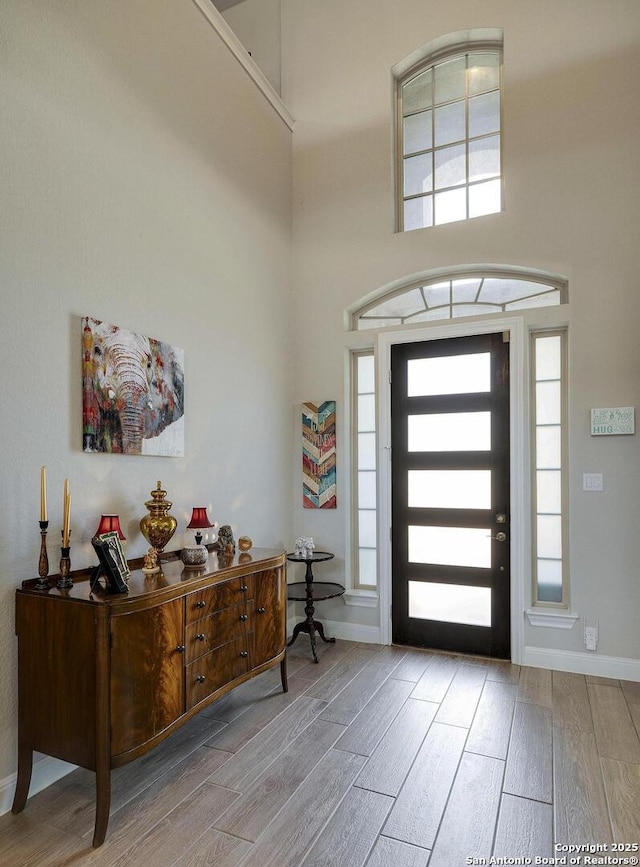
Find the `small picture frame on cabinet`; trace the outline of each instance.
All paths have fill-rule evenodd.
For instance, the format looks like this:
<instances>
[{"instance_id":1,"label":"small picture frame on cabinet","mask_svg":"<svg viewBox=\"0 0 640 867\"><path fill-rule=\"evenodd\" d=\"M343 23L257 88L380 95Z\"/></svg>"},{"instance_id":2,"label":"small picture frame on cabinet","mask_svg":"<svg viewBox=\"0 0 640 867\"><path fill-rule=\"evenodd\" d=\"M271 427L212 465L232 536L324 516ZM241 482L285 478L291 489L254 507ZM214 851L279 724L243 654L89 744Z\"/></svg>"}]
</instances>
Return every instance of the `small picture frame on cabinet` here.
<instances>
[{"instance_id":1,"label":"small picture frame on cabinet","mask_svg":"<svg viewBox=\"0 0 640 867\"><path fill-rule=\"evenodd\" d=\"M99 586L99 580L103 575L105 579L105 588L108 593L128 593L127 583L130 573L117 531L95 536L91 541L99 560L99 565L94 568L91 580L91 590Z\"/></svg>"}]
</instances>

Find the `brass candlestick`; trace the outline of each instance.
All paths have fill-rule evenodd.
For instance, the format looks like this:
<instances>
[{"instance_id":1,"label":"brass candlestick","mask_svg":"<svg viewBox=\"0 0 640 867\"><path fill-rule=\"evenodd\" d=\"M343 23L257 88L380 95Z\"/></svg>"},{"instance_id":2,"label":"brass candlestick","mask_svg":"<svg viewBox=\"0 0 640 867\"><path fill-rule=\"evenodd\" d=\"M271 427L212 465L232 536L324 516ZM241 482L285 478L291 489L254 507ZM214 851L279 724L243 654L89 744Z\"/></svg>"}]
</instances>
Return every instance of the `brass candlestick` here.
<instances>
[{"instance_id":1,"label":"brass candlestick","mask_svg":"<svg viewBox=\"0 0 640 867\"><path fill-rule=\"evenodd\" d=\"M56 585L58 589L70 589L73 585L73 580L70 574L70 545L67 546L61 545L61 554L59 575L56 581Z\"/></svg>"},{"instance_id":2,"label":"brass candlestick","mask_svg":"<svg viewBox=\"0 0 640 867\"><path fill-rule=\"evenodd\" d=\"M48 525L48 521L39 521L40 528L41 540L38 568L39 579L34 586L36 590L47 590L52 586L48 578L49 570L48 553L47 555L46 541Z\"/></svg>"}]
</instances>

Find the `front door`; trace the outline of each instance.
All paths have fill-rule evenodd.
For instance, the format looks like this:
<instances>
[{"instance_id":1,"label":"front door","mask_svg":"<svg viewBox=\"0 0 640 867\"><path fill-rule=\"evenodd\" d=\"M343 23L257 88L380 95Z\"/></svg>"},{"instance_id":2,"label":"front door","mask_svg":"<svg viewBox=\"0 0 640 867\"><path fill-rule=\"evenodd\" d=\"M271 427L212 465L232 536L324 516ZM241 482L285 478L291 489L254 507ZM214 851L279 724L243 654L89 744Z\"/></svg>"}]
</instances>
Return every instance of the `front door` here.
<instances>
[{"instance_id":1,"label":"front door","mask_svg":"<svg viewBox=\"0 0 640 867\"><path fill-rule=\"evenodd\" d=\"M395 643L510 658L509 495L509 345L502 333L397 345L391 349L392 513L392 638Z\"/></svg>"}]
</instances>

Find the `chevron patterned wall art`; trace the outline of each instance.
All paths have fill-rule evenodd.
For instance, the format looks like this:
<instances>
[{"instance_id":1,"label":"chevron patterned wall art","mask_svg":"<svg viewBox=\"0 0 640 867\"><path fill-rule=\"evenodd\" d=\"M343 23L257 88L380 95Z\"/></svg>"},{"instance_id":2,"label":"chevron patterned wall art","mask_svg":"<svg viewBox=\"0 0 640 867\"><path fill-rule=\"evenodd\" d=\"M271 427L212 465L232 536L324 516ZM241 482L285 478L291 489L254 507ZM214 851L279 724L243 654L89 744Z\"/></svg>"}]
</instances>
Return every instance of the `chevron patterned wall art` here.
<instances>
[{"instance_id":1,"label":"chevron patterned wall art","mask_svg":"<svg viewBox=\"0 0 640 867\"><path fill-rule=\"evenodd\" d=\"M336 508L336 433L335 418L336 402L331 400L318 404L308 402L302 405L303 488L303 506L310 509L321 508L329 509Z\"/></svg>"}]
</instances>

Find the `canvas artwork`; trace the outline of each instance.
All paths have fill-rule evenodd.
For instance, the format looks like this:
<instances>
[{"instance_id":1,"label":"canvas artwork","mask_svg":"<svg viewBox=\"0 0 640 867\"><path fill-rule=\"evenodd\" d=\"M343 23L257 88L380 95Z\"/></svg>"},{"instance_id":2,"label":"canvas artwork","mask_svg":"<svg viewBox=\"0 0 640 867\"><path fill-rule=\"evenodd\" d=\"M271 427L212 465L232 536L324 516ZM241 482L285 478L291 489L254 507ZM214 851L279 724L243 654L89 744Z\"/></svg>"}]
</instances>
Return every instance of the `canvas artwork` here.
<instances>
[{"instance_id":1,"label":"canvas artwork","mask_svg":"<svg viewBox=\"0 0 640 867\"><path fill-rule=\"evenodd\" d=\"M335 418L336 406L335 401L331 400L320 404L306 403L302 405L303 473L303 508L320 508L331 509L336 508L336 431Z\"/></svg>"},{"instance_id":2,"label":"canvas artwork","mask_svg":"<svg viewBox=\"0 0 640 867\"><path fill-rule=\"evenodd\" d=\"M83 386L83 451L88 452L102 452L141 455L184 456L184 352L168 344L89 317L82 319Z\"/></svg>"}]
</instances>

